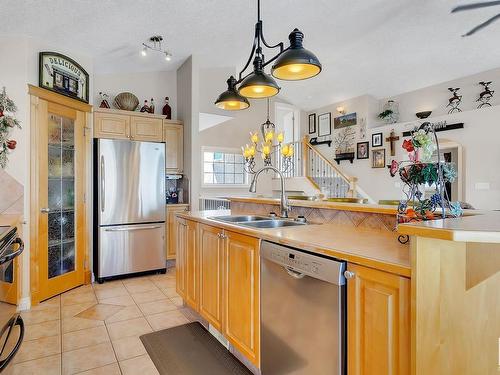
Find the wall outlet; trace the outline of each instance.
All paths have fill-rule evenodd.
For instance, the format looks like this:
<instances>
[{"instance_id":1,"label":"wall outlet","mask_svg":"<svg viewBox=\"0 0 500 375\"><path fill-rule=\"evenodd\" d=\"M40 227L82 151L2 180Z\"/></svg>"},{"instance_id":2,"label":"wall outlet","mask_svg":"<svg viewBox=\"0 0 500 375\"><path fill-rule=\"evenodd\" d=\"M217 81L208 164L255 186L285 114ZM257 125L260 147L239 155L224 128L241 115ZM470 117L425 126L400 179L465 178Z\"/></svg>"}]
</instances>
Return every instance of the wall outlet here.
<instances>
[{"instance_id":1,"label":"wall outlet","mask_svg":"<svg viewBox=\"0 0 500 375\"><path fill-rule=\"evenodd\" d=\"M475 190L490 190L490 183L488 182L477 182L479 183L475 183Z\"/></svg>"}]
</instances>

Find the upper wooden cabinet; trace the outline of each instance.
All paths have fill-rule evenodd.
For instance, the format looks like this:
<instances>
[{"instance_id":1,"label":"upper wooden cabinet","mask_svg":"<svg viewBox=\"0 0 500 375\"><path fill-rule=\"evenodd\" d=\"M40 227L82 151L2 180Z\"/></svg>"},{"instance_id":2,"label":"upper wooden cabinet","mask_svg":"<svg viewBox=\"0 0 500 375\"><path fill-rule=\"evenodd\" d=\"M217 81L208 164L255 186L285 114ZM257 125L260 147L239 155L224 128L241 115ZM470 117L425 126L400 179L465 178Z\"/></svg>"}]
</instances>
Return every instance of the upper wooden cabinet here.
<instances>
[{"instance_id":1,"label":"upper wooden cabinet","mask_svg":"<svg viewBox=\"0 0 500 375\"><path fill-rule=\"evenodd\" d=\"M354 274L352 279L348 279L347 285L348 293L348 307L347 311L348 323L348 373L354 375L375 375L398 374L403 375L410 374L410 280L406 278L385 272L349 263L347 269Z\"/></svg>"},{"instance_id":2,"label":"upper wooden cabinet","mask_svg":"<svg viewBox=\"0 0 500 375\"><path fill-rule=\"evenodd\" d=\"M94 115L94 137L97 138L125 139L129 139L130 135L130 116L109 113L95 112Z\"/></svg>"},{"instance_id":3,"label":"upper wooden cabinet","mask_svg":"<svg viewBox=\"0 0 500 375\"><path fill-rule=\"evenodd\" d=\"M256 366L260 367L260 315L259 251L259 239L228 231L225 232L224 270L223 268L224 278L223 297L225 310L224 317L223 332L227 339Z\"/></svg>"},{"instance_id":4,"label":"upper wooden cabinet","mask_svg":"<svg viewBox=\"0 0 500 375\"><path fill-rule=\"evenodd\" d=\"M162 130L163 132L163 123L162 119L145 117L131 116L130 125L130 136L131 140L142 141L161 142L163 139Z\"/></svg>"},{"instance_id":5,"label":"upper wooden cabinet","mask_svg":"<svg viewBox=\"0 0 500 375\"><path fill-rule=\"evenodd\" d=\"M164 120L163 139L166 145L166 172L175 174L183 172L183 126L179 124L168 123Z\"/></svg>"}]
</instances>

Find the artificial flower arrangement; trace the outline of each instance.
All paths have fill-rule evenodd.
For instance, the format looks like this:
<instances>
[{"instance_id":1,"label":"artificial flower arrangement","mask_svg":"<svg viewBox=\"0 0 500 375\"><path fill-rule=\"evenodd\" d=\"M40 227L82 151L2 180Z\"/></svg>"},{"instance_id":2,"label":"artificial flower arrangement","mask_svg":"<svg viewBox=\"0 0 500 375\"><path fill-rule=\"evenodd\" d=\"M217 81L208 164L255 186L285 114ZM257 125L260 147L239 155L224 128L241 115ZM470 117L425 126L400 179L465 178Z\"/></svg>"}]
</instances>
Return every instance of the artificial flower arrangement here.
<instances>
[{"instance_id":1,"label":"artificial flower arrangement","mask_svg":"<svg viewBox=\"0 0 500 375\"><path fill-rule=\"evenodd\" d=\"M439 144L434 128L431 123L426 122L413 132L411 139L404 140L402 146L408 153L409 160L400 162L393 160L390 167L390 173L393 178L398 173L403 183L403 189L406 199L401 200L398 207L398 223L414 221L432 220L449 216L456 217L463 215L460 202L450 202L445 189L446 182L454 183L457 173L452 163L448 163L440 161ZM435 187L435 192L429 197L425 197L420 188L426 185ZM438 156L438 162L432 161L435 150Z\"/></svg>"},{"instance_id":2,"label":"artificial flower arrangement","mask_svg":"<svg viewBox=\"0 0 500 375\"><path fill-rule=\"evenodd\" d=\"M15 140L9 138L12 128L21 128L19 121L15 117L15 115L17 108L13 100L8 97L4 86L0 94L0 168L4 169L7 165L8 159L8 152L15 149L17 144Z\"/></svg>"}]
</instances>

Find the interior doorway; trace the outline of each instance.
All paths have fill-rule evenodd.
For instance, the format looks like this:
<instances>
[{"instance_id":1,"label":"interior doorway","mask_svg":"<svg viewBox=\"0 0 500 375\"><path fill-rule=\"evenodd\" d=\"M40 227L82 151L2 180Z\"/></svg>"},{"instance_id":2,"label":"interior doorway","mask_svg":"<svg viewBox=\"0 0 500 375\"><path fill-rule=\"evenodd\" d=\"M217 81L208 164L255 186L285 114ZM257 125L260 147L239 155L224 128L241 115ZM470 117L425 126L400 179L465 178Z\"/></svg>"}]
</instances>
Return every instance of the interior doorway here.
<instances>
[{"instance_id":1,"label":"interior doorway","mask_svg":"<svg viewBox=\"0 0 500 375\"><path fill-rule=\"evenodd\" d=\"M284 140L285 143L291 143L300 141L300 110L295 106L283 103L275 102L275 123L277 132L284 132L285 137Z\"/></svg>"}]
</instances>

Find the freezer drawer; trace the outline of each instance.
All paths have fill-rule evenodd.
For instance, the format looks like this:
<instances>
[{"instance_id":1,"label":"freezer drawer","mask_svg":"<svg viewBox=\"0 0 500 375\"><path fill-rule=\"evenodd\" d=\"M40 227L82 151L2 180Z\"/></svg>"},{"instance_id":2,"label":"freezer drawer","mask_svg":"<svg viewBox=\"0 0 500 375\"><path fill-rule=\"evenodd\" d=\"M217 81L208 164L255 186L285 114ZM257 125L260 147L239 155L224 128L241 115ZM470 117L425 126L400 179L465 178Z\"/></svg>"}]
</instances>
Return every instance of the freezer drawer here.
<instances>
[{"instance_id":1,"label":"freezer drawer","mask_svg":"<svg viewBox=\"0 0 500 375\"><path fill-rule=\"evenodd\" d=\"M138 272L160 269L164 269L166 266L164 241L165 227L165 223L155 223L151 224L129 225L100 227L99 232L98 271L97 278L102 278Z\"/></svg>"}]
</instances>

